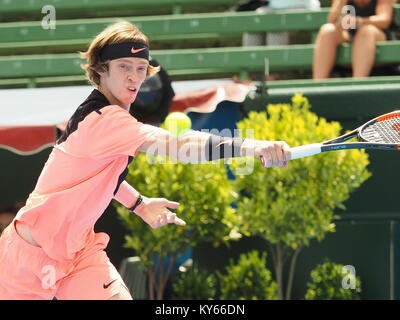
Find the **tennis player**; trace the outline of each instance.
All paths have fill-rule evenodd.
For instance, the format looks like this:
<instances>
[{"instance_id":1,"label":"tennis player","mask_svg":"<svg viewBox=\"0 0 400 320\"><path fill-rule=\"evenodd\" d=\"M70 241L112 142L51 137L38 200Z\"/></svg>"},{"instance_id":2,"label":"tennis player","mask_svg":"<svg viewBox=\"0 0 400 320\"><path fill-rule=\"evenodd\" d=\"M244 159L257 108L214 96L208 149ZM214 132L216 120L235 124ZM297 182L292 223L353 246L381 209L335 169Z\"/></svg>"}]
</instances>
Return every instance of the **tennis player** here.
<instances>
[{"instance_id":1,"label":"tennis player","mask_svg":"<svg viewBox=\"0 0 400 320\"><path fill-rule=\"evenodd\" d=\"M63 134L53 148L33 191L10 225L5 229L0 239L0 299L110 299L133 299L116 269L111 263L105 252L109 239L107 233L94 233L94 225L114 198L140 217L154 229L172 223L182 226L186 223L169 209L176 209L179 203L160 198L149 198L142 195L125 181L127 166L138 152L159 154L188 162L197 163L227 157L237 157L251 154L257 157L263 156L269 167L287 166L286 156L288 149L287 143L224 138L201 132L191 131L178 137L163 129L141 123L129 114L129 109L146 77L153 75L159 70L149 65L149 50L147 37L135 26L123 21L109 26L94 39L86 52L82 53L87 62L83 67L95 88L71 117ZM178 151L182 148L191 152L182 155Z\"/></svg>"}]
</instances>

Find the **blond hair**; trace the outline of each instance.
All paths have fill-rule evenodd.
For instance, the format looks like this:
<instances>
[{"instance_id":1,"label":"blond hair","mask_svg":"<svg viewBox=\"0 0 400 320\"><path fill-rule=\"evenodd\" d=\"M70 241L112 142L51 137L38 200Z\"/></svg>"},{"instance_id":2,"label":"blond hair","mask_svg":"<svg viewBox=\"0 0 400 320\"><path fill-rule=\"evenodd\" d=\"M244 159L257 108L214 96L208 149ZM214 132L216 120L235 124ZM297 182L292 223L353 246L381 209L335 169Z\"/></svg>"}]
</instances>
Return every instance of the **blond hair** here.
<instances>
[{"instance_id":1,"label":"blond hair","mask_svg":"<svg viewBox=\"0 0 400 320\"><path fill-rule=\"evenodd\" d=\"M95 86L100 86L100 76L99 72L104 72L108 71L108 61L102 62L100 60L100 53L102 48L106 45L127 42L137 42L149 45L149 41L146 35L138 28L134 25L126 21L119 21L107 27L99 34L94 38L86 52L80 52L80 56L88 62L85 64L81 64L82 69L86 70L86 75L89 81ZM156 67L149 65L147 71L147 76L151 76L157 73L160 69L160 67Z\"/></svg>"}]
</instances>

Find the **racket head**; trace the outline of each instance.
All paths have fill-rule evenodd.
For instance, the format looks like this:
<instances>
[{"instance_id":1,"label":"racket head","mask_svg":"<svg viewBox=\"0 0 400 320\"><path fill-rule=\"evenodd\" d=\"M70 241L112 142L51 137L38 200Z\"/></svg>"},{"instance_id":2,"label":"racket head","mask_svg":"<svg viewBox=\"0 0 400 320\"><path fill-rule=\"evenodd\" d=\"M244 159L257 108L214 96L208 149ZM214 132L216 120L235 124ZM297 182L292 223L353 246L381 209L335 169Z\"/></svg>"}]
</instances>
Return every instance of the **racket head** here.
<instances>
[{"instance_id":1,"label":"racket head","mask_svg":"<svg viewBox=\"0 0 400 320\"><path fill-rule=\"evenodd\" d=\"M398 145L400 149L400 109L392 112L379 116L373 119L362 126L358 130L358 137L359 141L381 144L387 144Z\"/></svg>"},{"instance_id":2,"label":"racket head","mask_svg":"<svg viewBox=\"0 0 400 320\"><path fill-rule=\"evenodd\" d=\"M365 149L388 150L393 150L400 151L400 109L392 112L384 114L373 119L356 129L343 135L319 144L311 144L293 148L290 149L292 154L290 160L296 159L316 154L320 152L348 149ZM361 142L343 143L346 141L356 137ZM265 161L261 156L261 162L264 167L265 165Z\"/></svg>"}]
</instances>

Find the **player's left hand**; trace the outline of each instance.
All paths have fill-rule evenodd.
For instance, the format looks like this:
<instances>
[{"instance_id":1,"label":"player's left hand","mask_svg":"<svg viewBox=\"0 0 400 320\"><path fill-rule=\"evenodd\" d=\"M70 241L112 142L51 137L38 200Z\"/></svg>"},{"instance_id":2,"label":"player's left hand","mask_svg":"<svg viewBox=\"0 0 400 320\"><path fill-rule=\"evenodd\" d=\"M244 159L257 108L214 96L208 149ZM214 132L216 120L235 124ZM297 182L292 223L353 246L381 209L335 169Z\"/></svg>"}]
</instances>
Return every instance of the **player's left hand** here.
<instances>
[{"instance_id":1,"label":"player's left hand","mask_svg":"<svg viewBox=\"0 0 400 320\"><path fill-rule=\"evenodd\" d=\"M135 213L139 216L149 225L154 229L158 228L167 224L172 223L182 226L186 226L186 222L181 219L177 217L176 213L170 211L169 209L176 209L180 204L177 202L170 201L164 198L151 198L143 197L143 202L136 208Z\"/></svg>"}]
</instances>

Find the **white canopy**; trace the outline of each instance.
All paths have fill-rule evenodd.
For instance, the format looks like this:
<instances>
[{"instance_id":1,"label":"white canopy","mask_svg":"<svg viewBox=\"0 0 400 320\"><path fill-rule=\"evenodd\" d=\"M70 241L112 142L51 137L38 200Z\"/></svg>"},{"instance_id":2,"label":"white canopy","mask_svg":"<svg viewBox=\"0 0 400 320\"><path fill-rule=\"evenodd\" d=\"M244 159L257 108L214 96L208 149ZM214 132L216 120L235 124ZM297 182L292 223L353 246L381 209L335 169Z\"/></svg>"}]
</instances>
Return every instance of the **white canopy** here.
<instances>
[{"instance_id":1,"label":"white canopy","mask_svg":"<svg viewBox=\"0 0 400 320\"><path fill-rule=\"evenodd\" d=\"M28 89L4 89L0 90L0 126L42 126L55 125L67 121L76 109L84 100L89 95L93 88L90 86L71 86L67 87L38 88ZM175 92L176 93L203 89L217 84L233 82L229 79L219 79L215 80L179 81L171 83Z\"/></svg>"}]
</instances>

